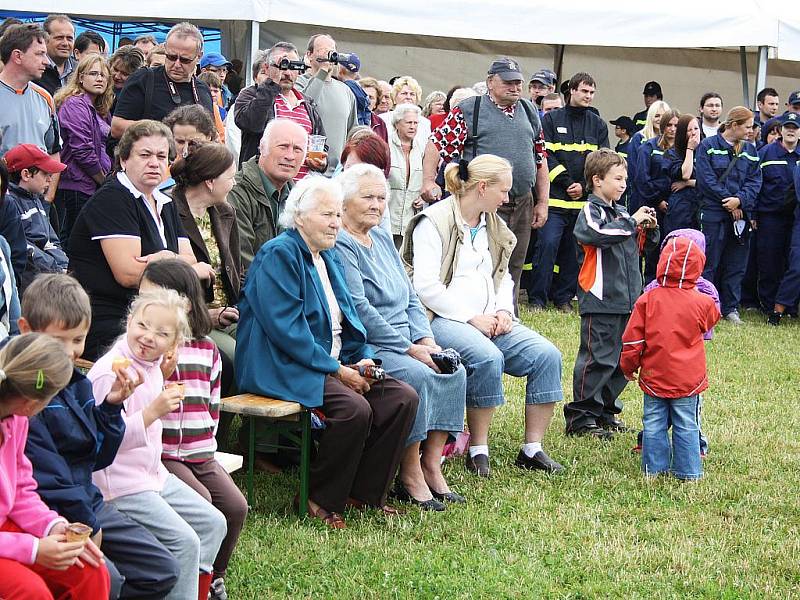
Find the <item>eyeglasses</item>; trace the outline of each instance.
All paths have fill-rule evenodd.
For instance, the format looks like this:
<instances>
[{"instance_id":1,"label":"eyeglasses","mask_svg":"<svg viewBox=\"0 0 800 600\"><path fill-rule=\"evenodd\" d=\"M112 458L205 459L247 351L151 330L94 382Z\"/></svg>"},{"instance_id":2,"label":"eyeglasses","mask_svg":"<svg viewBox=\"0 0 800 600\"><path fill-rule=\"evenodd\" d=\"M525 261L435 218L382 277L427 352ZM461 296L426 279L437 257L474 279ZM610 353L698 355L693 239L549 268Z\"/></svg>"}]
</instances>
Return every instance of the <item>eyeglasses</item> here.
<instances>
[{"instance_id":1,"label":"eyeglasses","mask_svg":"<svg viewBox=\"0 0 800 600\"><path fill-rule=\"evenodd\" d=\"M98 71L88 71L83 74L83 76L87 77L98 78L102 76L104 77L105 73Z\"/></svg>"},{"instance_id":2,"label":"eyeglasses","mask_svg":"<svg viewBox=\"0 0 800 600\"><path fill-rule=\"evenodd\" d=\"M195 61L197 57L187 58L189 57L180 56L177 54L165 53L166 60L173 62L178 61L184 65L188 65Z\"/></svg>"}]
</instances>

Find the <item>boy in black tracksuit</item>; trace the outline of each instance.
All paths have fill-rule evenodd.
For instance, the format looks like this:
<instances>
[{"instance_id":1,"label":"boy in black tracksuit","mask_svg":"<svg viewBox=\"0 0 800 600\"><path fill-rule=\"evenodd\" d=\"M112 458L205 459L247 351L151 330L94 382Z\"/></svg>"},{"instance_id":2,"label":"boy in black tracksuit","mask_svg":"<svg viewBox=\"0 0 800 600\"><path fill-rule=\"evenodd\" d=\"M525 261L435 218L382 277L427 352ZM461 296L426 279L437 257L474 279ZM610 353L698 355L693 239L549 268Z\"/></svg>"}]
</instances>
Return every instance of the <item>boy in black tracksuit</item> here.
<instances>
[{"instance_id":1,"label":"boy in black tracksuit","mask_svg":"<svg viewBox=\"0 0 800 600\"><path fill-rule=\"evenodd\" d=\"M621 338L633 307L642 290L642 277L639 268L639 255L642 246L658 246L659 234L654 208L644 206L631 216L619 201L625 190L627 174L625 159L607 148L590 153L586 160L585 179L591 194L577 218L574 234L579 246L578 302L581 319L581 340L573 375L573 400L564 407L567 434L610 438L613 431L625 431L625 426L616 416L623 410L619 396L627 382L619 366L622 343Z\"/></svg>"}]
</instances>

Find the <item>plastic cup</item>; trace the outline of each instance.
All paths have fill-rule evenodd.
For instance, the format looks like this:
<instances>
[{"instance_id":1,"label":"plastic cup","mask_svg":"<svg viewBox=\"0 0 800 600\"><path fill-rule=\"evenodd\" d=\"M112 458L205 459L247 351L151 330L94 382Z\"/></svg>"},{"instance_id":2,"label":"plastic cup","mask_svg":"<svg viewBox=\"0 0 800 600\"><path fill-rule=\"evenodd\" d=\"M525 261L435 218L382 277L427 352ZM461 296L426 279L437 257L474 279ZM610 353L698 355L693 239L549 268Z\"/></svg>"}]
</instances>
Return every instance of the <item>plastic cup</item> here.
<instances>
[{"instance_id":1,"label":"plastic cup","mask_svg":"<svg viewBox=\"0 0 800 600\"><path fill-rule=\"evenodd\" d=\"M309 135L307 156L312 159L316 159L320 160L325 158L326 156L325 148L326 136L318 135Z\"/></svg>"}]
</instances>

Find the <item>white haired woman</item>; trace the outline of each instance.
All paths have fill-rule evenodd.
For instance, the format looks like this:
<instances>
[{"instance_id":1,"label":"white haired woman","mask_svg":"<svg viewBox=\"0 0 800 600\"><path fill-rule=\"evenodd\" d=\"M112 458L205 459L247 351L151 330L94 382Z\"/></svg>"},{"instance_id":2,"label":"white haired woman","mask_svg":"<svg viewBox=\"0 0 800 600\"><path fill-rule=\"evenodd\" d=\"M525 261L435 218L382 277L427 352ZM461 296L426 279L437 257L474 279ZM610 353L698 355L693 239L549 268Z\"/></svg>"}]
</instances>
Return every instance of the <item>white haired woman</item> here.
<instances>
[{"instance_id":1,"label":"white haired woman","mask_svg":"<svg viewBox=\"0 0 800 600\"><path fill-rule=\"evenodd\" d=\"M386 179L380 169L368 164L358 164L343 172L337 179L344 191L343 226L336 241L336 249L344 267L345 278L359 316L366 330L367 342L375 351L387 373L408 383L417 391L420 401L414 424L407 440L396 489L398 498L409 501L425 510L445 510L445 502L463 503L466 499L450 490L441 470L442 450L449 434L462 431L465 408L466 372L463 366L451 373L441 373L430 355L441 350L434 339L427 316L413 289L389 234L380 224L387 197Z\"/></svg>"},{"instance_id":2,"label":"white haired woman","mask_svg":"<svg viewBox=\"0 0 800 600\"><path fill-rule=\"evenodd\" d=\"M390 188L389 208L392 232L396 248L400 248L405 230L412 217L427 205L420 196L423 180L422 164L426 140L421 142L417 136L421 112L420 108L412 103L398 104L392 113L389 135L389 144L391 156L391 166L388 180Z\"/></svg>"},{"instance_id":3,"label":"white haired woman","mask_svg":"<svg viewBox=\"0 0 800 600\"><path fill-rule=\"evenodd\" d=\"M339 184L314 175L299 182L291 192L279 220L285 232L263 245L252 262L239 304L240 316L237 338L236 371L239 390L297 402L321 412L325 427L321 433L317 454L311 465L309 513L330 527L340 529L346 526L341 514L346 506L379 507L388 515L398 512L385 504L388 489L397 469L418 406L418 394L408 385L390 377L378 382L364 375L363 368L374 365L372 349L366 344L366 332L359 318L333 247L341 224L342 192Z\"/></svg>"}]
</instances>

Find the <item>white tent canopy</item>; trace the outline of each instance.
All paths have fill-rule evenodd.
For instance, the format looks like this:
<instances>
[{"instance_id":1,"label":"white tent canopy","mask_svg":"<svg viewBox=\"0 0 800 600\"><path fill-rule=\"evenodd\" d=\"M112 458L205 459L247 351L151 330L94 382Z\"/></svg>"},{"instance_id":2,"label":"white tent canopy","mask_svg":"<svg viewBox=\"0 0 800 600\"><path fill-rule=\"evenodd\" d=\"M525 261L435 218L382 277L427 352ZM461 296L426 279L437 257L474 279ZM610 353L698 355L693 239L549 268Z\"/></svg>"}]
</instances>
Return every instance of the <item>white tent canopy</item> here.
<instances>
[{"instance_id":1,"label":"white tent canopy","mask_svg":"<svg viewBox=\"0 0 800 600\"><path fill-rule=\"evenodd\" d=\"M339 0L239 0L225 3L196 0L58 0L28 0L22 8L17 1L0 0L0 9L64 13L97 17L267 22L275 21L393 33L530 43L593 46L681 48L759 46L778 46L778 19L766 15L756 0L723 1L715 0L704 3L702 15L697 13L698 5L694 0L678 0L668 3L642 3L636 0L619 0L612 3L593 0L572 0L560 3L542 0L495 0L491 2L471 0L405 0L401 1L353 0L344 3Z\"/></svg>"}]
</instances>

